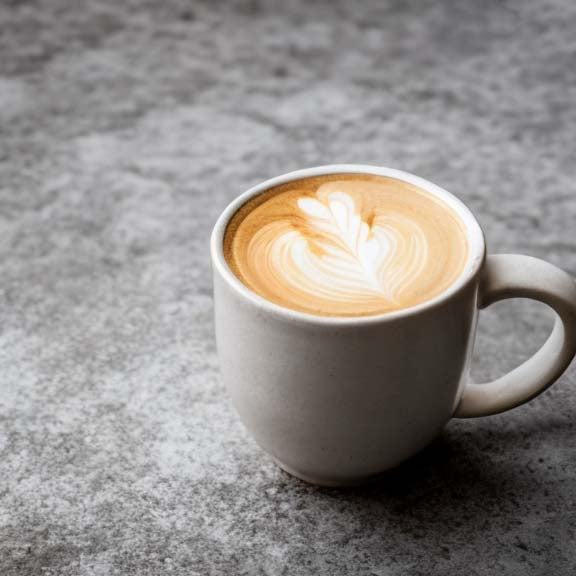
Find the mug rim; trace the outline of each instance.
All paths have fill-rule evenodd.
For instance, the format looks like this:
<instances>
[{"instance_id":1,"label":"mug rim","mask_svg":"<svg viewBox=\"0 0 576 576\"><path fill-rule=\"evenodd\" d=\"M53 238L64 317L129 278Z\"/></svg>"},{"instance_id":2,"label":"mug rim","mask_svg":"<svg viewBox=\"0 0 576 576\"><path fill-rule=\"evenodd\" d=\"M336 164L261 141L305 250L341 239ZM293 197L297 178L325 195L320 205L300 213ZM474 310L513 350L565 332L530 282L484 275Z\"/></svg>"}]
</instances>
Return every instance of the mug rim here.
<instances>
[{"instance_id":1,"label":"mug rim","mask_svg":"<svg viewBox=\"0 0 576 576\"><path fill-rule=\"evenodd\" d=\"M477 220L470 209L457 197L443 188L423 178L402 170L361 164L334 164L311 167L292 171L266 180L252 187L232 200L221 213L213 228L210 241L210 250L213 269L217 271L230 288L257 308L265 312L290 322L330 326L353 326L383 323L415 315L441 305L463 289L476 277L485 259L486 248L484 234ZM456 212L462 221L466 230L469 249L467 260L463 270L454 282L434 298L400 310L365 316L323 316L295 310L270 301L246 286L234 273L224 257L224 237L230 218L249 200L273 187L293 181L311 177L342 173L355 174L369 174L397 179L414 185L441 199Z\"/></svg>"}]
</instances>

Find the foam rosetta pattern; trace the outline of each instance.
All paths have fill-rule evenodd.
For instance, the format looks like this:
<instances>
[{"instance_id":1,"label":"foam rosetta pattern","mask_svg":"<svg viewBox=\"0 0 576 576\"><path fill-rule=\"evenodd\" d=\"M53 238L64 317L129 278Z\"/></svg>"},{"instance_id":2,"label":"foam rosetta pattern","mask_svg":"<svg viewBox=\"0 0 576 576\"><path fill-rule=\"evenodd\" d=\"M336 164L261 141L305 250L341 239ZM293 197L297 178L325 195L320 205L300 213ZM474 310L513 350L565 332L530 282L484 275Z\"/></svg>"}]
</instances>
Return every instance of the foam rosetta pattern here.
<instances>
[{"instance_id":1,"label":"foam rosetta pattern","mask_svg":"<svg viewBox=\"0 0 576 576\"><path fill-rule=\"evenodd\" d=\"M427 256L426 237L417 224L400 214L381 215L375 218L371 227L360 216L351 197L344 192L332 192L324 201L314 198L300 198L297 205L307 221L311 234L307 236L300 230L290 229L285 222L273 222L262 228L251 240L249 257L279 290L302 293L310 302L321 299L343 304L394 307L400 304L403 289L417 279L424 269Z\"/></svg>"}]
</instances>

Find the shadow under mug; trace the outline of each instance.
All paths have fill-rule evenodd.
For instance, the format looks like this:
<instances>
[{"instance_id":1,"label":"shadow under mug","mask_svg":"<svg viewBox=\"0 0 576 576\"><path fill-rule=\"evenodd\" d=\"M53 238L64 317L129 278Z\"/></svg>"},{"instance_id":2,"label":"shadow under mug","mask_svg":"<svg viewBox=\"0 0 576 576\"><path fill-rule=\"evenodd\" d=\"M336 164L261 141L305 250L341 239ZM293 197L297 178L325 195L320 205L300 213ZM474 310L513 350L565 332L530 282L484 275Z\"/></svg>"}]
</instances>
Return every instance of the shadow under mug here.
<instances>
[{"instance_id":1,"label":"shadow under mug","mask_svg":"<svg viewBox=\"0 0 576 576\"><path fill-rule=\"evenodd\" d=\"M458 198L422 178L395 169L358 165L330 165L291 172L257 185L231 203L217 221L211 237L216 335L222 376L243 423L261 446L286 471L306 481L320 485L339 486L359 484L402 462L431 442L452 417L465 418L495 414L525 403L550 386L564 371L576 353L576 285L569 275L551 264L532 257L516 255L485 256L485 243L481 228L470 210ZM233 214L248 200L272 187L297 179L337 173L369 173L403 180L439 197L457 212L466 227L470 249L467 263L458 280L436 298L410 308L375 316L338 318L316 316L281 307L257 295L243 284L230 269L223 254L223 235ZM520 366L493 382L478 385L470 380L469 367L479 309L504 298L532 298L548 304L557 313L553 331L541 349Z\"/></svg>"}]
</instances>

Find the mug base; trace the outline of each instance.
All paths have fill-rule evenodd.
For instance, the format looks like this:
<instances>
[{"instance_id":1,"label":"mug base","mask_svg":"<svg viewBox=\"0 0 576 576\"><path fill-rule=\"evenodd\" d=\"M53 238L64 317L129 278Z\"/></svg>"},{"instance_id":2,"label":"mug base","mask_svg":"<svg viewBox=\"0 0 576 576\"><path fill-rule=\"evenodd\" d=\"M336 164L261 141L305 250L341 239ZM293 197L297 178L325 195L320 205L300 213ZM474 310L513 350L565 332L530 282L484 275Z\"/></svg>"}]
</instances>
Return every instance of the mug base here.
<instances>
[{"instance_id":1,"label":"mug base","mask_svg":"<svg viewBox=\"0 0 576 576\"><path fill-rule=\"evenodd\" d=\"M313 476L296 470L273 457L274 462L284 471L292 476L309 484L321 487L336 488L343 488L361 486L373 482L382 476L381 474L369 475L371 476L356 478L336 478Z\"/></svg>"}]
</instances>

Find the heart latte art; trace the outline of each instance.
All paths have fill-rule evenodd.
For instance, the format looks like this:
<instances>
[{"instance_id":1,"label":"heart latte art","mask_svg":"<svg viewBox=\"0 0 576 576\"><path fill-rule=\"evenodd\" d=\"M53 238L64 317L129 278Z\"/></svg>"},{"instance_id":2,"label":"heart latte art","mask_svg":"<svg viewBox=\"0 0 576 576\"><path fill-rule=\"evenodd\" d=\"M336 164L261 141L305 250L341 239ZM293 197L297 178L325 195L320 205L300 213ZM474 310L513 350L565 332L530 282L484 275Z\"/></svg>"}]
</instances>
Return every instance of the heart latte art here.
<instances>
[{"instance_id":1,"label":"heart latte art","mask_svg":"<svg viewBox=\"0 0 576 576\"><path fill-rule=\"evenodd\" d=\"M437 198L405 182L386 177L352 174L341 174L295 181L265 192L243 206L233 218L226 232L224 245L226 258L236 275L250 288L265 298L292 309L325 316L356 316L378 314L412 306L436 296L454 282L463 269L467 255L467 241L463 225L454 211Z\"/></svg>"}]
</instances>

